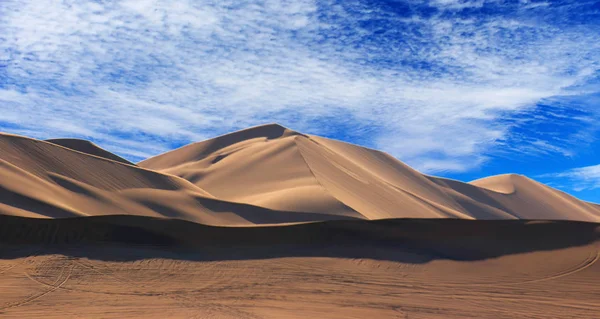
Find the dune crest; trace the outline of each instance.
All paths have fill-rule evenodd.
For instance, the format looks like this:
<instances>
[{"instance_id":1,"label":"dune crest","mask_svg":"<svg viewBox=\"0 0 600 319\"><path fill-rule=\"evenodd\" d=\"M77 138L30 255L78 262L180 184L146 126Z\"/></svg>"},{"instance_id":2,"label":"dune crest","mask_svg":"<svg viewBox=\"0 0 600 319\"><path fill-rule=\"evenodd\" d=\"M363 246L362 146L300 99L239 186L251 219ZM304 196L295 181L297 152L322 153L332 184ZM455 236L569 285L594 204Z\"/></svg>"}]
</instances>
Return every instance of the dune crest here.
<instances>
[{"instance_id":1,"label":"dune crest","mask_svg":"<svg viewBox=\"0 0 600 319\"><path fill-rule=\"evenodd\" d=\"M207 141L191 144L138 163L139 166L178 176L188 180L219 198L280 210L320 212L325 210L337 215L369 219L398 218L528 219L555 219L593 221L600 221L600 211L597 206L579 200L522 176L507 175L466 183L421 174L388 154L351 144L311 135L301 134L275 124L254 127L218 137ZM518 197L512 195L518 188L524 188ZM551 203L544 203L548 198Z\"/></svg>"},{"instance_id":2,"label":"dune crest","mask_svg":"<svg viewBox=\"0 0 600 319\"><path fill-rule=\"evenodd\" d=\"M185 146L133 165L89 142L67 139L44 141L0 133L0 257L0 311L2 318L71 317L88 316L102 318L142 317L221 318L455 318L478 317L593 318L598 312L600 257L600 206L584 202L519 174L494 176L469 183L421 174L388 154L344 142L299 133L274 123L244 130Z\"/></svg>"},{"instance_id":3,"label":"dune crest","mask_svg":"<svg viewBox=\"0 0 600 319\"><path fill-rule=\"evenodd\" d=\"M600 222L600 207L580 200L520 175L499 175L467 183L421 174L388 154L348 143L296 132L277 124L267 124L223 135L206 141L190 144L143 161L135 165L87 141L72 139L42 141L9 134L0 134L0 213L21 216L55 218L120 214L175 218L212 225L231 226L290 223L339 219L436 218L481 219L537 219L570 220Z\"/></svg>"},{"instance_id":4,"label":"dune crest","mask_svg":"<svg viewBox=\"0 0 600 319\"><path fill-rule=\"evenodd\" d=\"M0 214L33 217L56 218L104 215L136 215L153 217L176 218L211 225L252 225L353 218L327 213L288 212L283 213L258 206L221 200L197 186L182 178L88 154L52 143L9 134L0 134Z\"/></svg>"},{"instance_id":5,"label":"dune crest","mask_svg":"<svg viewBox=\"0 0 600 319\"><path fill-rule=\"evenodd\" d=\"M516 189L515 184L515 179L522 177L514 174L504 174L502 175L493 176L475 180L468 183L488 190L490 190L498 193L507 194L511 194L515 193Z\"/></svg>"},{"instance_id":6,"label":"dune crest","mask_svg":"<svg viewBox=\"0 0 600 319\"><path fill-rule=\"evenodd\" d=\"M61 138L57 139L49 139L45 141L48 142L65 147L71 149L84 153L104 158L131 165L135 165L135 164L117 155L107 151L103 149L97 145L89 141L80 139L68 138Z\"/></svg>"}]
</instances>

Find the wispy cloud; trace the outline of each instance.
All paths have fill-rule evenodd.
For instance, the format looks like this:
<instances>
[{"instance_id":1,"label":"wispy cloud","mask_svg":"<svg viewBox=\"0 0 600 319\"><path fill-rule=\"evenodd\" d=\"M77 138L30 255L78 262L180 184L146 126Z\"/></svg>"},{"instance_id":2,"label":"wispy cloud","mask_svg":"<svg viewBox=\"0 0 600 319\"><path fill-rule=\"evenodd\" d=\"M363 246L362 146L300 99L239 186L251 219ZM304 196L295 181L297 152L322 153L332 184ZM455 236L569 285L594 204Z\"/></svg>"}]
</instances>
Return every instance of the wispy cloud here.
<instances>
[{"instance_id":1,"label":"wispy cloud","mask_svg":"<svg viewBox=\"0 0 600 319\"><path fill-rule=\"evenodd\" d=\"M552 183L552 180L559 180L562 187L577 191L600 189L600 164L589 166L571 169L563 172L540 175L539 178L546 179Z\"/></svg>"},{"instance_id":2,"label":"wispy cloud","mask_svg":"<svg viewBox=\"0 0 600 319\"><path fill-rule=\"evenodd\" d=\"M522 111L535 110L538 103L558 96L581 96L599 88L589 84L600 71L600 25L580 15L599 15L590 2L575 2L565 5L525 1L505 6L499 1L460 1L456 0L375 2L369 1L292 0L200 1L8 1L0 3L0 125L14 132L43 137L72 135L90 138L135 160L186 143L256 124L273 121L314 133L326 132L319 121L327 117L329 126L371 127L366 144L390 152L413 165L429 172L443 170L461 171L480 165L489 157L488 150L513 138L524 145L567 154L568 148L553 151L553 137L520 138L514 133L519 121L506 121ZM536 113L540 122L549 116L542 108ZM587 128L595 124L577 119Z\"/></svg>"}]
</instances>

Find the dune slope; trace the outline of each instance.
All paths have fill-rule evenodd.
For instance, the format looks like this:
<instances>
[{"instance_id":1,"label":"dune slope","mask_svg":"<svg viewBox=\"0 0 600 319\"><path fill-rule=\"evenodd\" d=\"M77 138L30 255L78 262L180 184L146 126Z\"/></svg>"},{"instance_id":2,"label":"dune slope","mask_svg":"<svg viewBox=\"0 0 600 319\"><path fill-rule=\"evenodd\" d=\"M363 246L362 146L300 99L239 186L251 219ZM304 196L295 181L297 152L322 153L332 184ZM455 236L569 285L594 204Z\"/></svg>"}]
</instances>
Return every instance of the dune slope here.
<instances>
[{"instance_id":1,"label":"dune slope","mask_svg":"<svg viewBox=\"0 0 600 319\"><path fill-rule=\"evenodd\" d=\"M268 124L224 135L205 141L191 144L133 165L89 142L69 139L42 141L9 134L0 134L0 213L20 216L53 218L121 214L176 218L213 225L255 225L345 219L427 218L492 219L527 219L600 221L600 206L585 202L522 176L514 175L497 176L467 183L424 175L385 153L343 142L296 132L276 124Z\"/></svg>"},{"instance_id":2,"label":"dune slope","mask_svg":"<svg viewBox=\"0 0 600 319\"><path fill-rule=\"evenodd\" d=\"M84 316L106 318L480 318L597 318L600 299L600 206L582 201L520 175L499 175L467 183L421 174L386 153L321 137L298 133L275 124L255 127L188 145L133 165L88 142L77 140L44 141L0 133L0 316L4 318L78 318Z\"/></svg>"},{"instance_id":3,"label":"dune slope","mask_svg":"<svg viewBox=\"0 0 600 319\"><path fill-rule=\"evenodd\" d=\"M166 153L139 163L139 166L179 176L210 192L218 198L251 204L273 209L288 211L325 212L336 215L360 218L365 217L334 197L312 172L297 144L297 139L303 135L277 125L265 125L237 132L206 141L192 144L171 152Z\"/></svg>"},{"instance_id":4,"label":"dune slope","mask_svg":"<svg viewBox=\"0 0 600 319\"><path fill-rule=\"evenodd\" d=\"M513 175L509 178L501 176L489 178L488 182L476 181L470 184L421 174L386 153L330 139L298 133L276 124L268 124L221 136L207 141L191 144L140 162L139 166L182 177L219 198L280 210L319 212L326 211L336 215L370 219L393 218L453 218L476 219L555 219L593 221L600 221L600 210L597 205L589 204L529 179ZM516 195L515 188L520 189Z\"/></svg>"},{"instance_id":5,"label":"dune slope","mask_svg":"<svg viewBox=\"0 0 600 319\"><path fill-rule=\"evenodd\" d=\"M56 218L67 217L124 214L175 218L215 225L248 225L346 218L326 213L286 212L285 216L276 211L243 203L235 203L218 199L204 190L182 178L145 169L81 152L51 143L3 133L0 137L0 213L19 216Z\"/></svg>"},{"instance_id":6,"label":"dune slope","mask_svg":"<svg viewBox=\"0 0 600 319\"><path fill-rule=\"evenodd\" d=\"M3 318L80 318L81 314L97 318L374 318L596 318L600 307L599 224L567 221L548 222L513 220L502 221L430 219L332 221L283 226L255 227L214 227L173 219L160 219L141 216L101 216L59 219L37 219L0 215L0 313Z\"/></svg>"},{"instance_id":7,"label":"dune slope","mask_svg":"<svg viewBox=\"0 0 600 319\"><path fill-rule=\"evenodd\" d=\"M49 139L45 141L68 148L84 153L92 155L131 165L135 165L135 164L119 156L108 151L89 141L80 139L68 138L61 138L57 139Z\"/></svg>"}]
</instances>

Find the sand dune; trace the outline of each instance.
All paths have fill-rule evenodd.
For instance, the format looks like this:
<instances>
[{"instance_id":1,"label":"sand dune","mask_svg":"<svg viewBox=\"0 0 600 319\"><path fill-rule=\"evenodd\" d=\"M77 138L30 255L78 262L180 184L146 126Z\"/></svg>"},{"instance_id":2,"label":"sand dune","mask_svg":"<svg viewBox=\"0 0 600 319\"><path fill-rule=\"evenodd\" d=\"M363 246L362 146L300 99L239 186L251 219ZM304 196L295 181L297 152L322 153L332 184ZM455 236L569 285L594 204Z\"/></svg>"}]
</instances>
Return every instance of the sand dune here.
<instances>
[{"instance_id":1,"label":"sand dune","mask_svg":"<svg viewBox=\"0 0 600 319\"><path fill-rule=\"evenodd\" d=\"M421 174L386 153L342 142L296 132L276 124L255 127L196 143L150 158L135 165L87 141L72 139L62 139L43 141L7 134L0 135L0 188L0 213L20 216L57 218L65 217L123 214L176 218L213 225L256 225L340 219L427 218L495 219L542 219L600 221L600 207L577 199L522 176L504 175L466 183Z\"/></svg>"},{"instance_id":2,"label":"sand dune","mask_svg":"<svg viewBox=\"0 0 600 319\"><path fill-rule=\"evenodd\" d=\"M334 140L299 133L275 124L255 127L186 146L148 159L135 165L89 142L69 139L44 141L0 133L0 318L79 318L83 317L124 318L488 318L596 318L600 308L600 223L600 206L582 201L520 175L495 176L467 183L421 174L386 153Z\"/></svg>"},{"instance_id":3,"label":"sand dune","mask_svg":"<svg viewBox=\"0 0 600 319\"><path fill-rule=\"evenodd\" d=\"M590 221L600 221L600 210L597 206L586 203L537 182L517 176L508 177L500 176L491 178L486 181L476 181L470 184L423 175L385 153L334 140L295 132L276 124L269 124L248 129L190 145L159 155L138 163L142 167L178 176L191 182L221 199L245 203L283 211L329 212L336 215L369 219L392 218L455 218L478 219L556 219Z\"/></svg>"},{"instance_id":4,"label":"sand dune","mask_svg":"<svg viewBox=\"0 0 600 319\"><path fill-rule=\"evenodd\" d=\"M365 217L338 200L324 187L320 183L306 163L296 143L297 138L300 134L276 125L267 125L233 133L203 142L193 144L138 163L143 167L179 176L204 189L210 189L212 194L221 199L257 205L272 209L288 211L327 212L331 214L361 218Z\"/></svg>"},{"instance_id":5,"label":"sand dune","mask_svg":"<svg viewBox=\"0 0 600 319\"><path fill-rule=\"evenodd\" d=\"M470 182L470 184L493 191L490 195L503 205L504 209L510 212L515 216L521 219L538 219L542 216L547 219L564 219L598 221L599 214L598 205L578 200L572 196L535 181L522 175L510 174L505 175L495 176ZM570 212L566 217L564 214L565 210Z\"/></svg>"},{"instance_id":6,"label":"sand dune","mask_svg":"<svg viewBox=\"0 0 600 319\"><path fill-rule=\"evenodd\" d=\"M3 133L0 138L0 213L19 216L61 218L66 217L123 214L176 218L208 224L219 225L246 225L297 222L346 218L351 217L340 216L324 211L316 213L306 212L287 212L283 214L277 211L249 204L230 202L216 198L204 190L184 179L74 150L51 143Z\"/></svg>"},{"instance_id":7,"label":"sand dune","mask_svg":"<svg viewBox=\"0 0 600 319\"><path fill-rule=\"evenodd\" d=\"M81 152L92 155L131 165L135 165L135 164L117 155L107 151L103 149L97 145L91 142L86 140L67 138L60 139L49 139L45 141Z\"/></svg>"}]
</instances>

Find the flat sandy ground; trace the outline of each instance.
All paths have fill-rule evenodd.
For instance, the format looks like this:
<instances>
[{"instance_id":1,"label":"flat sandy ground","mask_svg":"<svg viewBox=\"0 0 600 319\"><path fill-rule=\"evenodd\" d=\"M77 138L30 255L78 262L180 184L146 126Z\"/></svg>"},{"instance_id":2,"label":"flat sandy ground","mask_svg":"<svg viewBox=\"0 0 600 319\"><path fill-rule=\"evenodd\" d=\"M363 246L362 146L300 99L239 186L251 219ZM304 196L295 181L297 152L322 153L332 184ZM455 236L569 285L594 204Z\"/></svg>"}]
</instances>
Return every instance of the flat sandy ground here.
<instances>
[{"instance_id":1,"label":"flat sandy ground","mask_svg":"<svg viewBox=\"0 0 600 319\"><path fill-rule=\"evenodd\" d=\"M597 318L600 311L600 265L597 244L584 246L511 255L476 261L429 260L407 255L406 262L359 258L325 257L288 257L210 260L199 253L184 253L161 251L155 249L112 246L71 247L60 253L36 255L41 247L2 247L3 256L15 256L0 260L0 317L5 318L326 318Z\"/></svg>"}]
</instances>

